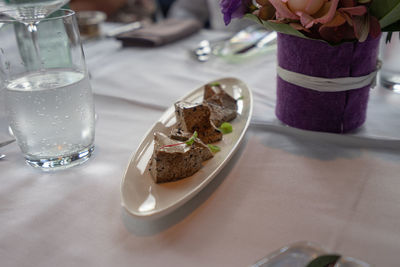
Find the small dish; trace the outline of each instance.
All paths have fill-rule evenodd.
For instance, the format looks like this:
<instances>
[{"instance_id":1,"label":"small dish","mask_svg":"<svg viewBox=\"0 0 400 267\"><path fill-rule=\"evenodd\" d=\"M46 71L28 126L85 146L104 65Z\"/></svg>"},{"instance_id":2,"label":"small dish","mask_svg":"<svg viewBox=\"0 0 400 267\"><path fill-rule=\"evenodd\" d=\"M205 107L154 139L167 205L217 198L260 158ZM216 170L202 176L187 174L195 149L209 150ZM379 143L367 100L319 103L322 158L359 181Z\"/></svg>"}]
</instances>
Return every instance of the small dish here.
<instances>
[{"instance_id":1,"label":"small dish","mask_svg":"<svg viewBox=\"0 0 400 267\"><path fill-rule=\"evenodd\" d=\"M238 114L237 118L230 122L233 127L233 132L224 136L222 141L214 143L222 149L213 158L205 162L200 170L192 176L178 181L168 183L158 184L154 183L148 169L148 164L152 154L154 145L153 136L154 132L162 132L168 135L171 128L176 122L175 114L173 105L167 110L148 132L132 157L128 166L121 184L122 206L132 215L139 218L148 219L154 219L170 213L189 200L208 184L221 170L234 154L243 138L249 125L250 120L252 113L253 101L250 89L240 80L233 78L225 78L211 82L218 82L222 84L227 92L236 99L238 99ZM202 102L203 98L204 86L202 86L179 100L193 102Z\"/></svg>"}]
</instances>

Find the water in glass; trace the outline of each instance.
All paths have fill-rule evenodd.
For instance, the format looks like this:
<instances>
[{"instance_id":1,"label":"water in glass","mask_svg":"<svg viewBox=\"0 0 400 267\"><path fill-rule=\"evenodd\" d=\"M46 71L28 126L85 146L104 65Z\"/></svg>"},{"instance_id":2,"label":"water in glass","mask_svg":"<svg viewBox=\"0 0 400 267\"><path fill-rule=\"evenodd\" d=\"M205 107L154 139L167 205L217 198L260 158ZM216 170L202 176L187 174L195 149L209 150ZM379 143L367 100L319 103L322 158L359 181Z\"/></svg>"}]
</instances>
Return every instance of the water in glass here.
<instances>
[{"instance_id":1,"label":"water in glass","mask_svg":"<svg viewBox=\"0 0 400 267\"><path fill-rule=\"evenodd\" d=\"M27 159L32 161L44 158L57 158L60 154L67 155L72 154L82 151L93 143L94 121L93 99L88 78L84 73L67 70L51 70L51 71L31 73L10 81L6 89L6 103L11 126L15 135L20 136L18 141L21 149ZM30 133L28 136L24 133Z\"/></svg>"}]
</instances>

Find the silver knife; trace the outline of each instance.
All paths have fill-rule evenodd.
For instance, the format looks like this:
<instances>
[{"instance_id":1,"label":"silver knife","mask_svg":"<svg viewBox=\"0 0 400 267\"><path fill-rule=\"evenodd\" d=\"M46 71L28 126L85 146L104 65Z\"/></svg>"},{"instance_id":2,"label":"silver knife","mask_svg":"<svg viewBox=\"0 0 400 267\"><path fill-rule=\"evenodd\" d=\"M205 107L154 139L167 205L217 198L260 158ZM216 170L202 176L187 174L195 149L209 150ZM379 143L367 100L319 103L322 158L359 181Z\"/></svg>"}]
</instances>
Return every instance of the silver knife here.
<instances>
[{"instance_id":1,"label":"silver knife","mask_svg":"<svg viewBox=\"0 0 400 267\"><path fill-rule=\"evenodd\" d=\"M268 33L252 44L237 51L233 54L242 54L247 52L254 48L261 48L274 41L277 37L277 33L274 31Z\"/></svg>"},{"instance_id":2,"label":"silver knife","mask_svg":"<svg viewBox=\"0 0 400 267\"><path fill-rule=\"evenodd\" d=\"M105 34L106 37L111 38L112 38L120 34L131 31L140 29L143 26L141 22L137 21L132 23L131 23L118 27L115 28L109 31Z\"/></svg>"}]
</instances>

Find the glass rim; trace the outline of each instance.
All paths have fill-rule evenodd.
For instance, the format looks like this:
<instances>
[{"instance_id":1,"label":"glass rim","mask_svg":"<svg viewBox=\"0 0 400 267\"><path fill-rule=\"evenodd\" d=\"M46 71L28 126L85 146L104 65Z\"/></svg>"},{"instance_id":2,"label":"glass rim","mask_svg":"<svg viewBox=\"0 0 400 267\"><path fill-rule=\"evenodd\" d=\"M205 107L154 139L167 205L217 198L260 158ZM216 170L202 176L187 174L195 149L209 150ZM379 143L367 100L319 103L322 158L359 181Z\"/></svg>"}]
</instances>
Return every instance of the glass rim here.
<instances>
[{"instance_id":1,"label":"glass rim","mask_svg":"<svg viewBox=\"0 0 400 267\"><path fill-rule=\"evenodd\" d=\"M28 20L22 20L24 21L17 20L6 15L4 15L4 11L8 11L17 9L17 7L13 7L15 8L5 9L0 12L1 15L5 16L5 18L0 18L0 23L11 23L17 22L22 23L37 22L39 23L45 21L50 21L54 20L61 19L73 16L77 13L76 12L70 9L59 9L50 14L51 15L56 13L60 11L64 12L63 14L53 17L46 17L37 21L33 20L32 21Z\"/></svg>"}]
</instances>

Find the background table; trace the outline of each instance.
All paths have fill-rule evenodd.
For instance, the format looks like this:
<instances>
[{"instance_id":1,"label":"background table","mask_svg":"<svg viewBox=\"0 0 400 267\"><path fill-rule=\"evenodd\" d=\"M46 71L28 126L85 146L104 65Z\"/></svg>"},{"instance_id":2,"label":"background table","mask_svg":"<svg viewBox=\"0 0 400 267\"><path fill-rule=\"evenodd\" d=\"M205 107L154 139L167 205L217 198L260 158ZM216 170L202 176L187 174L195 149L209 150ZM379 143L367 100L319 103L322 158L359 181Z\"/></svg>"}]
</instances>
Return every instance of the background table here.
<instances>
[{"instance_id":1,"label":"background table","mask_svg":"<svg viewBox=\"0 0 400 267\"><path fill-rule=\"evenodd\" d=\"M326 249L361 259L377 266L399 266L397 257L400 247L400 96L381 88L372 89L366 126L353 135L335 135L302 131L281 125L274 117L275 89L275 53L271 52L241 62L231 63L217 57L205 63L196 62L190 52L200 40L226 37L227 33L204 31L185 40L160 48L123 48L117 41L108 39L87 43L85 49L88 66L91 74L98 120L96 127L96 148L94 156L85 164L61 172L43 173L26 165L15 143L0 150L8 155L0 164L0 266L248 266L269 253L287 244L302 240L315 241ZM243 143L231 161L213 181L193 199L171 214L155 221L141 221L130 216L121 208L120 183L132 154L149 128L174 101L190 91L209 81L230 76L243 80L253 91L255 103L253 121ZM4 138L7 126L2 108L0 114L0 129Z\"/></svg>"}]
</instances>

